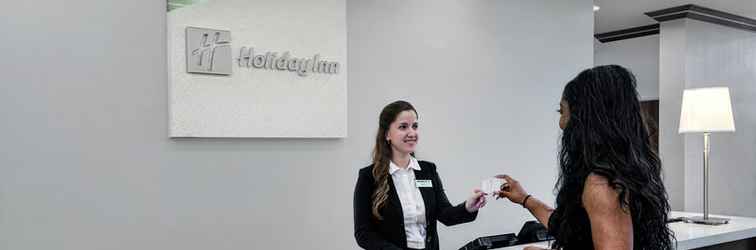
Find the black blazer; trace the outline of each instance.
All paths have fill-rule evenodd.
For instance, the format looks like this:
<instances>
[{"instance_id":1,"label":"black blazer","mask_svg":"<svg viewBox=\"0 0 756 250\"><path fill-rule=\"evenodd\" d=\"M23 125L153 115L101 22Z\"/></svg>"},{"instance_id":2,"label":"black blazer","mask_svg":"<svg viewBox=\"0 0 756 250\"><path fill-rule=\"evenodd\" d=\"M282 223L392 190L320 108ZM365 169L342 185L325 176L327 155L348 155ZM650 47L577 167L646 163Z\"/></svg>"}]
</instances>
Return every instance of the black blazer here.
<instances>
[{"instance_id":1,"label":"black blazer","mask_svg":"<svg viewBox=\"0 0 756 250\"><path fill-rule=\"evenodd\" d=\"M391 178L388 179L390 188L387 203L380 211L383 221L376 221L372 214L372 195L376 186L372 173L372 165L360 169L354 193L354 217L355 237L359 246L368 250L391 249L406 249L407 247L403 213L401 203ZM432 187L420 187L425 207L427 225L426 250L439 250L439 242L437 234L437 220L448 226L474 221L478 212L470 213L465 209L464 202L454 207L450 204L445 193L435 165L431 162L419 161L421 171L415 170L416 180L431 180Z\"/></svg>"}]
</instances>

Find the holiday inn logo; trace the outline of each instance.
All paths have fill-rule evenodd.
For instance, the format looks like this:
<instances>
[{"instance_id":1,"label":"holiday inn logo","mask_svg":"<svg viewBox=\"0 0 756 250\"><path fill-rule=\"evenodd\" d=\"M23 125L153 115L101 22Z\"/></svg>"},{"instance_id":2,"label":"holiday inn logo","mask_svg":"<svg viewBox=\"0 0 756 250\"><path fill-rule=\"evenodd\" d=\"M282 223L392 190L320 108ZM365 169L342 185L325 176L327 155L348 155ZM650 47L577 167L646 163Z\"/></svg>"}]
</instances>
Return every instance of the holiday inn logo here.
<instances>
[{"instance_id":1,"label":"holiday inn logo","mask_svg":"<svg viewBox=\"0 0 756 250\"><path fill-rule=\"evenodd\" d=\"M232 61L231 38L230 31L191 27L186 27L186 44L187 72L192 73L199 73L225 75L230 75L232 72Z\"/></svg>"},{"instance_id":2,"label":"holiday inn logo","mask_svg":"<svg viewBox=\"0 0 756 250\"><path fill-rule=\"evenodd\" d=\"M237 64L238 68L285 71L289 71L303 77L314 73L323 74L338 74L340 70L340 63L333 61L322 60L320 53L307 58L301 58L290 55L288 51L280 53L276 52L260 51L250 46L240 46L238 53L232 53L231 38L231 31L192 27L186 27L186 44L187 72L192 73L223 75L232 75L232 66ZM232 59L232 54L239 55Z\"/></svg>"}]
</instances>

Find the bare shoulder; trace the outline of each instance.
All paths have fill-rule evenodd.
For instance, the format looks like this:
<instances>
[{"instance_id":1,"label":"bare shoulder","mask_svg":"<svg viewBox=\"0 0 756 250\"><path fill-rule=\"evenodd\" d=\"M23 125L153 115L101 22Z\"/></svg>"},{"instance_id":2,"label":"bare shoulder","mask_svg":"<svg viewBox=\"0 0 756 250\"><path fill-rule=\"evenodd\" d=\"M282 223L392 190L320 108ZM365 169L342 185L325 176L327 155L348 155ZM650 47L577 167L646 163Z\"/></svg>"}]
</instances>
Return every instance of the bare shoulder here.
<instances>
[{"instance_id":1,"label":"bare shoulder","mask_svg":"<svg viewBox=\"0 0 756 250\"><path fill-rule=\"evenodd\" d=\"M584 205L587 210L593 210L598 209L602 210L607 209L614 209L619 207L619 192L615 189L612 186L607 178L603 176L595 174L590 174L585 181L582 196L582 200Z\"/></svg>"}]
</instances>

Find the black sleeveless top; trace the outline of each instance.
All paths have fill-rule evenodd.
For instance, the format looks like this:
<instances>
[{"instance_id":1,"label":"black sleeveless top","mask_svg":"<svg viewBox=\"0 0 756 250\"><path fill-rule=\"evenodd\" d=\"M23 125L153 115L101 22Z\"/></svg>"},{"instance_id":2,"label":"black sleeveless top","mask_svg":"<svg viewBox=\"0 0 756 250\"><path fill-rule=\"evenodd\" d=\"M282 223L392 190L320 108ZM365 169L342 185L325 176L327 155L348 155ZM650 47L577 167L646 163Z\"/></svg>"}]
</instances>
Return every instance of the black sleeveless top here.
<instances>
[{"instance_id":1,"label":"black sleeveless top","mask_svg":"<svg viewBox=\"0 0 756 250\"><path fill-rule=\"evenodd\" d=\"M554 236L555 240L552 246L552 249L562 249L567 250L578 249L582 250L587 249L594 249L591 233L590 222L586 210L581 206L574 208L566 208L565 206L557 207L549 218L548 224L549 234ZM560 231L563 227L567 231Z\"/></svg>"},{"instance_id":2,"label":"black sleeveless top","mask_svg":"<svg viewBox=\"0 0 756 250\"><path fill-rule=\"evenodd\" d=\"M571 250L577 249L582 250L594 248L589 217L583 205L582 200L583 189L584 183L570 183L564 188L570 190L557 193L557 206L550 217L548 223L548 233L556 239L550 248L554 249ZM636 227L641 225L639 215L636 213L631 212L633 224L634 238L634 249L648 249L647 243L638 238L640 236ZM604 171L597 171L595 169L592 173L606 176ZM565 204L560 206L559 204Z\"/></svg>"},{"instance_id":3,"label":"black sleeveless top","mask_svg":"<svg viewBox=\"0 0 756 250\"><path fill-rule=\"evenodd\" d=\"M584 173L578 178L571 178L565 179L563 185L556 198L556 207L548 221L548 232L556 239L550 248L554 249L570 250L579 249L594 249L589 217L582 202L582 197L585 181L590 173L607 177L616 175L612 168L606 167L607 163L595 165L588 173ZM660 226L658 221L665 221L661 224L666 227L667 210L663 214L648 212L643 214L644 202L642 197L634 197L632 193L628 191L628 198L633 227L633 248L647 250L666 248L663 242L650 242L659 241L660 237L667 237L667 235L648 235L649 232L665 231L648 227ZM663 191L654 195L661 196L665 195Z\"/></svg>"},{"instance_id":4,"label":"black sleeveless top","mask_svg":"<svg viewBox=\"0 0 756 250\"><path fill-rule=\"evenodd\" d=\"M549 219L549 232L555 239L552 249L558 249L569 250L578 249L582 250L587 249L594 249L591 231L590 220L582 202L582 197L585 181L588 175L592 173L604 176L612 176L611 170L600 167L595 167L590 172L582 174L580 178L570 179L566 179L563 187L557 195L557 206Z\"/></svg>"}]
</instances>

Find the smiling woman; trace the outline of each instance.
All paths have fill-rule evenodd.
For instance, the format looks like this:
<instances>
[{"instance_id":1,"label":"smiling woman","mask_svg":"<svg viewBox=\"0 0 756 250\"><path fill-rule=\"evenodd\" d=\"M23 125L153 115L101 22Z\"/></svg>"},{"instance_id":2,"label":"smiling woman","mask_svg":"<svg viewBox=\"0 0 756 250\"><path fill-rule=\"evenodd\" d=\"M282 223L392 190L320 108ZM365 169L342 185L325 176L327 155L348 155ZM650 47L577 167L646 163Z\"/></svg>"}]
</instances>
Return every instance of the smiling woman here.
<instances>
[{"instance_id":1,"label":"smiling woman","mask_svg":"<svg viewBox=\"0 0 756 250\"><path fill-rule=\"evenodd\" d=\"M439 243L436 224L437 220L448 226L474 221L478 210L486 204L485 195L479 190L475 190L466 201L454 206L449 203L434 163L415 160L414 154L419 138L419 130L418 115L415 109L409 102L397 101L385 106L379 117L379 127L376 135L373 156L373 164L360 170L354 194L354 217L355 237L359 246L365 249L423 249L432 250L439 249Z\"/></svg>"}]
</instances>

